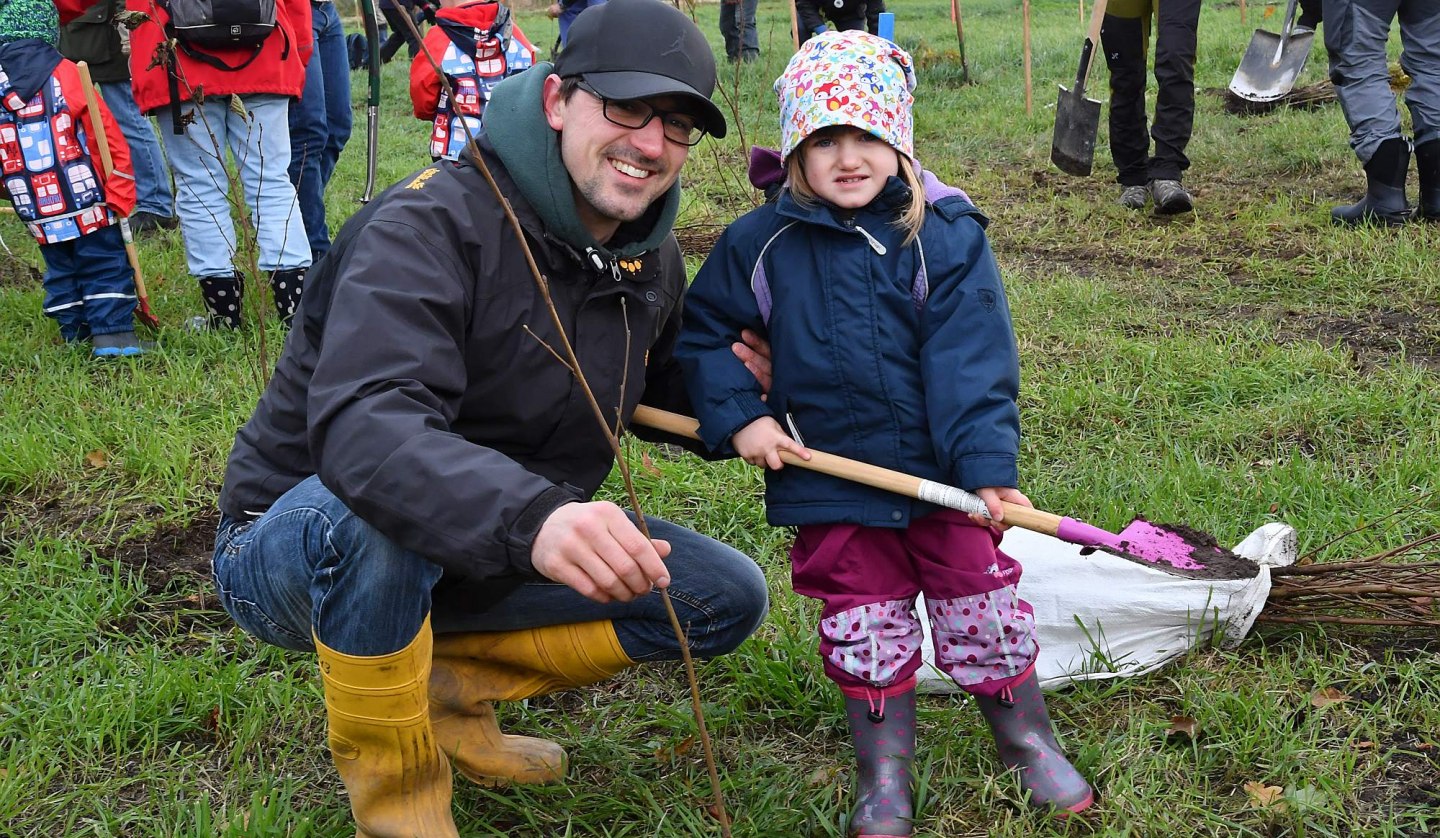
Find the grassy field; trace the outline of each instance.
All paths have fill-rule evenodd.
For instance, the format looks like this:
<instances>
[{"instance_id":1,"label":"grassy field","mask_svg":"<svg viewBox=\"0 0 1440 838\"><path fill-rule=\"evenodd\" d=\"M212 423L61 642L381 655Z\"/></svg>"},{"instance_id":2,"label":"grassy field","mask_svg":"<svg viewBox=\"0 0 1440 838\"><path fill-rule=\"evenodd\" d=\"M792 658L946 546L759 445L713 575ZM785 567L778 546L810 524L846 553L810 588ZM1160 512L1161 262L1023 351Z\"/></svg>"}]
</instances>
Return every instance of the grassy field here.
<instances>
[{"instance_id":1,"label":"grassy field","mask_svg":"<svg viewBox=\"0 0 1440 838\"><path fill-rule=\"evenodd\" d=\"M1279 6L1207 2L1200 26L1198 117L1186 181L1198 198L1195 215L1166 220L1120 208L1102 128L1095 176L1071 179L1048 165L1055 85L1072 79L1083 29L1073 2L1033 2L1034 112L1024 110L1019 7L1013 0L965 0L969 84L964 84L945 0L890 0L900 38L921 65L916 147L926 165L965 189L991 217L990 235L1006 276L1024 363L1022 486L1038 506L1116 529L1137 513L1206 530L1231 545L1268 520L1296 527L1303 552L1327 562L1365 556L1440 530L1440 403L1440 225L1354 231L1331 228L1327 210L1364 189L1337 105L1243 117L1228 114L1220 97L1256 25L1278 31ZM40 312L39 253L11 215L0 229L0 451L0 836L339 836L353 834L345 798L324 746L322 701L312 659L262 646L235 628L210 595L208 556L224 456L262 387L261 332L194 335L177 325L203 310L176 232L142 240L141 251L162 330L156 350L137 362L97 363L62 345ZM1440 833L1440 640L1434 631L1261 625L1237 650L1201 649L1150 677L1080 686L1050 698L1060 738L1101 795L1092 815L1065 825L1025 812L977 713L961 698L921 699L919 836L1420 836ZM787 532L764 525L758 473L737 463L711 465L637 445L658 468L636 470L646 508L746 549L768 570L773 596L771 619L737 654L701 666L700 678L736 836L842 836L852 769L840 699L821 673L812 638L816 608L788 591ZM655 665L593 690L501 709L508 728L562 740L572 752L571 781L560 787L487 791L456 783L456 819L464 836L718 836L681 671ZM742 179L747 146L779 138L771 85L788 56L788 14L780 0L761 0L761 62L721 72L733 133L692 153L680 231L696 266L715 233L756 199ZM410 117L404 65L385 68L379 182L390 183L426 162L426 126ZM356 209L364 181L363 74L354 77L357 129L327 196L332 228ZM554 24L532 9L519 18L538 45L554 42ZM1323 79L1324 50L1318 41L1301 85ZM719 51L715 5L695 11ZM1196 721L1194 737L1168 735L1174 716ZM271 360L280 335L273 324L263 336Z\"/></svg>"}]
</instances>

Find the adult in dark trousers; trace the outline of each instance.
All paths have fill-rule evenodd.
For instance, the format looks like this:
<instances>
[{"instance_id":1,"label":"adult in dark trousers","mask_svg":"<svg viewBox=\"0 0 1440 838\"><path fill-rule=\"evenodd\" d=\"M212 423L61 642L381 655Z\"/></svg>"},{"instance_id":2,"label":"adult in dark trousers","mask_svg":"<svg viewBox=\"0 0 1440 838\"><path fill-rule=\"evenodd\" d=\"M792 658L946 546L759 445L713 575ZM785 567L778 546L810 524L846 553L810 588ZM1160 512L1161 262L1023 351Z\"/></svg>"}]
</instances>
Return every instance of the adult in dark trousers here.
<instances>
[{"instance_id":1,"label":"adult in dark trousers","mask_svg":"<svg viewBox=\"0 0 1440 838\"><path fill-rule=\"evenodd\" d=\"M415 25L414 30L418 31L424 18L424 10L430 6L411 0L379 0L378 6L383 18L391 31L382 43L380 50L380 57L383 65L393 59L402 44L407 47L409 57L412 61L420 52L420 41L412 32L412 27L406 25L404 17L409 16Z\"/></svg>"},{"instance_id":2,"label":"adult in dark trousers","mask_svg":"<svg viewBox=\"0 0 1440 838\"><path fill-rule=\"evenodd\" d=\"M1350 129L1350 145L1365 168L1367 193L1356 203L1331 209L1332 222L1342 225L1399 225L1413 218L1440 222L1440 0L1324 0L1325 45L1330 58L1329 73ZM1402 50L1400 63L1412 80L1404 94L1414 130L1414 150L1419 178L1419 204L1412 215L1407 201L1406 187L1412 146L1403 134L1397 100L1389 85L1387 46L1391 24L1398 17Z\"/></svg>"},{"instance_id":3,"label":"adult in dark trousers","mask_svg":"<svg viewBox=\"0 0 1440 838\"><path fill-rule=\"evenodd\" d=\"M60 30L59 52L74 62L85 61L106 105L114 116L128 144L135 177L136 208L130 219L131 229L138 233L160 229L174 229L177 225L169 171L152 123L139 110L133 94L129 64L129 32L115 21L116 14L124 9L123 0L101 0Z\"/></svg>"},{"instance_id":4,"label":"adult in dark trousers","mask_svg":"<svg viewBox=\"0 0 1440 838\"><path fill-rule=\"evenodd\" d=\"M1109 136L1111 154L1122 189L1119 202L1127 208L1142 210L1151 199L1158 214L1186 213L1193 209L1193 198L1180 181L1191 163L1185 152L1192 135L1195 105L1194 75L1200 0L1110 0L1104 18L1100 36L1110 74ZM1153 17L1155 29L1154 72L1157 90L1154 116L1147 135L1145 99L1148 48Z\"/></svg>"},{"instance_id":5,"label":"adult in dark trousers","mask_svg":"<svg viewBox=\"0 0 1440 838\"><path fill-rule=\"evenodd\" d=\"M724 41L727 58L732 62L742 61L747 63L755 61L759 55L759 41L756 20L758 0L721 0L719 15L719 27Z\"/></svg>"},{"instance_id":6,"label":"adult in dark trousers","mask_svg":"<svg viewBox=\"0 0 1440 838\"><path fill-rule=\"evenodd\" d=\"M312 56L305 70L305 81L302 96L289 102L289 122L291 149L289 177L296 191L313 261L317 261L330 249L330 235L326 221L325 192L340 155L352 132L349 54L343 27L334 0L309 0L313 40Z\"/></svg>"},{"instance_id":7,"label":"adult in dark trousers","mask_svg":"<svg viewBox=\"0 0 1440 838\"><path fill-rule=\"evenodd\" d=\"M693 653L702 659L732 651L761 623L768 603L764 576L749 556L676 524L649 517L650 540L620 506L591 499L613 465L612 448L568 369L550 351L563 346L520 244L484 174L466 158L440 161L403 180L350 218L309 278L305 301L268 388L235 442L222 487L214 570L220 601L242 627L267 643L319 656L332 751L361 835L456 837L451 811L451 766L473 782L558 782L566 769L563 749L543 739L501 735L492 704L599 682L638 662L677 659L681 654L657 588L668 588ZM488 105L478 152L512 205L608 425L624 424L638 403L689 410L673 352L687 273L672 227L681 199L677 177L694 143L727 127L711 100L717 71L705 38L689 17L662 0L615 0L579 15L558 64L542 63L497 85Z\"/></svg>"},{"instance_id":8,"label":"adult in dark trousers","mask_svg":"<svg viewBox=\"0 0 1440 838\"><path fill-rule=\"evenodd\" d=\"M570 27L578 15L590 7L603 4L607 0L556 0L547 7L547 15L551 18L557 20L558 30L558 36L553 51L557 55L567 42L567 36Z\"/></svg>"},{"instance_id":9,"label":"adult in dark trousers","mask_svg":"<svg viewBox=\"0 0 1440 838\"><path fill-rule=\"evenodd\" d=\"M851 30L863 30L878 36L879 15L887 10L883 0L794 0L798 23L803 35L802 40L829 29L840 31Z\"/></svg>"}]
</instances>

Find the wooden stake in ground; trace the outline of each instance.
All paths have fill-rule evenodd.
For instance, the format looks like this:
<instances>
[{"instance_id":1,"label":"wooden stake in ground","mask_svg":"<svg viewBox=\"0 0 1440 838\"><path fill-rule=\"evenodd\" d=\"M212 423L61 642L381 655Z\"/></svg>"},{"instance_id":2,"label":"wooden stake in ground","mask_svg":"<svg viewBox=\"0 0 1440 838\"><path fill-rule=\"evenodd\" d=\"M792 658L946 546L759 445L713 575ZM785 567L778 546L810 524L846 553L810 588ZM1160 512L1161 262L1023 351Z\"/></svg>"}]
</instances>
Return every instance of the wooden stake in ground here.
<instances>
[{"instance_id":1,"label":"wooden stake in ground","mask_svg":"<svg viewBox=\"0 0 1440 838\"><path fill-rule=\"evenodd\" d=\"M1033 114L1032 71L1031 31L1030 18L1030 0L1022 0L1022 29L1025 108L1027 116Z\"/></svg>"},{"instance_id":2,"label":"wooden stake in ground","mask_svg":"<svg viewBox=\"0 0 1440 838\"><path fill-rule=\"evenodd\" d=\"M1240 19L1243 26L1246 22L1246 0L1239 0L1238 4L1240 12Z\"/></svg>"},{"instance_id":3,"label":"wooden stake in ground","mask_svg":"<svg viewBox=\"0 0 1440 838\"><path fill-rule=\"evenodd\" d=\"M1085 15L1084 0L1078 0L1078 8L1079 22L1083 27L1085 20Z\"/></svg>"},{"instance_id":4,"label":"wooden stake in ground","mask_svg":"<svg viewBox=\"0 0 1440 838\"><path fill-rule=\"evenodd\" d=\"M969 79L968 63L966 59L962 17L960 4L960 0L951 0L952 19L955 23L958 45L958 49L962 70L962 82L968 83Z\"/></svg>"},{"instance_id":5,"label":"wooden stake in ground","mask_svg":"<svg viewBox=\"0 0 1440 838\"><path fill-rule=\"evenodd\" d=\"M102 181L108 179L113 169L112 159L99 108L98 96L86 62L80 61L77 65L85 94L90 125L85 127L95 135L101 159ZM147 326L158 329L160 324L150 307L140 264L127 218L121 216L118 220L128 260L132 269L137 299L136 317Z\"/></svg>"},{"instance_id":6,"label":"wooden stake in ground","mask_svg":"<svg viewBox=\"0 0 1440 838\"><path fill-rule=\"evenodd\" d=\"M794 0L785 0L788 7L790 15L794 50L798 52L803 39L800 32L798 18Z\"/></svg>"}]
</instances>

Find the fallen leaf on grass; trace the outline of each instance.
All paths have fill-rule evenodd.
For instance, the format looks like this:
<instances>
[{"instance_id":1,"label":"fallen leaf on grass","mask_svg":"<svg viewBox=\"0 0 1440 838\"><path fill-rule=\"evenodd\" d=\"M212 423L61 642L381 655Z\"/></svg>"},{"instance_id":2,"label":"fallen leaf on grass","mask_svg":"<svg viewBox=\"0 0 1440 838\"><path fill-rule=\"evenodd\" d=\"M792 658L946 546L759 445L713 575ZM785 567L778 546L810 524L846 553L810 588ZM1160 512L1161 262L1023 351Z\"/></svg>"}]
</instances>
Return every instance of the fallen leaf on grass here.
<instances>
[{"instance_id":1,"label":"fallen leaf on grass","mask_svg":"<svg viewBox=\"0 0 1440 838\"><path fill-rule=\"evenodd\" d=\"M831 785L837 778L838 770L835 766L817 768L810 774L807 780L807 786L813 788Z\"/></svg>"},{"instance_id":2,"label":"fallen leaf on grass","mask_svg":"<svg viewBox=\"0 0 1440 838\"><path fill-rule=\"evenodd\" d=\"M654 756L657 761L669 763L686 754L695 744L694 736L690 736L674 744L661 746L654 751Z\"/></svg>"},{"instance_id":3,"label":"fallen leaf on grass","mask_svg":"<svg viewBox=\"0 0 1440 838\"><path fill-rule=\"evenodd\" d=\"M653 463L648 452L642 452L641 463L643 470L647 473L656 478L663 478L663 472Z\"/></svg>"},{"instance_id":4,"label":"fallen leaf on grass","mask_svg":"<svg viewBox=\"0 0 1440 838\"><path fill-rule=\"evenodd\" d=\"M1344 702L1350 700L1350 696L1341 692L1334 688L1326 688L1312 693L1310 700L1311 705L1319 710L1330 705Z\"/></svg>"},{"instance_id":5,"label":"fallen leaf on grass","mask_svg":"<svg viewBox=\"0 0 1440 838\"><path fill-rule=\"evenodd\" d=\"M1166 731L1167 739L1181 739L1194 741L1199 724L1192 718L1184 716L1173 716L1170 721L1171 725Z\"/></svg>"},{"instance_id":6,"label":"fallen leaf on grass","mask_svg":"<svg viewBox=\"0 0 1440 838\"><path fill-rule=\"evenodd\" d=\"M85 455L85 462L88 467L96 469L106 468L110 463L110 455L105 451L100 449L96 449L89 452Z\"/></svg>"},{"instance_id":7,"label":"fallen leaf on grass","mask_svg":"<svg viewBox=\"0 0 1440 838\"><path fill-rule=\"evenodd\" d=\"M1284 793L1283 787L1269 786L1260 781L1250 781L1243 784L1243 789L1254 808L1278 808L1283 805L1282 797Z\"/></svg>"}]
</instances>

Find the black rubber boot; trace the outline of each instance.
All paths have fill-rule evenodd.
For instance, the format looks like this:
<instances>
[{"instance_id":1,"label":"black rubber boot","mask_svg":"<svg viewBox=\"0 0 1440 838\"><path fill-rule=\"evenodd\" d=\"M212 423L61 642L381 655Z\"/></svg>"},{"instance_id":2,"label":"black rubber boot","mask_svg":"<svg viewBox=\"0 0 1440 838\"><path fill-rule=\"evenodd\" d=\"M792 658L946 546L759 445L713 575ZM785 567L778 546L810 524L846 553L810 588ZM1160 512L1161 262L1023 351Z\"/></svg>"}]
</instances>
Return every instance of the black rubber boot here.
<instances>
[{"instance_id":1,"label":"black rubber boot","mask_svg":"<svg viewBox=\"0 0 1440 838\"><path fill-rule=\"evenodd\" d=\"M204 323L208 328L239 328L242 321L244 282L242 274L237 273L231 277L199 277L198 281L204 301L210 312Z\"/></svg>"},{"instance_id":2,"label":"black rubber boot","mask_svg":"<svg viewBox=\"0 0 1440 838\"><path fill-rule=\"evenodd\" d=\"M975 699L995 738L999 758L1007 767L1018 770L1020 784L1029 793L1031 805L1042 808L1053 807L1062 815L1081 812L1093 803L1092 788L1067 759L1057 743L1036 675L1032 669L1028 677L993 697L975 695Z\"/></svg>"},{"instance_id":3,"label":"black rubber boot","mask_svg":"<svg viewBox=\"0 0 1440 838\"><path fill-rule=\"evenodd\" d=\"M282 324L288 327L300 303L306 271L305 268L275 270L271 272L270 279L272 298L276 313Z\"/></svg>"},{"instance_id":4,"label":"black rubber boot","mask_svg":"<svg viewBox=\"0 0 1440 838\"><path fill-rule=\"evenodd\" d=\"M1403 138L1396 137L1384 141L1364 167L1367 180L1367 194L1355 204L1333 208L1330 213L1333 224L1350 226L1369 225L1400 225L1409 220L1409 208L1406 200L1405 187L1408 174L1410 152L1408 142Z\"/></svg>"},{"instance_id":5,"label":"black rubber boot","mask_svg":"<svg viewBox=\"0 0 1440 838\"><path fill-rule=\"evenodd\" d=\"M913 834L912 765L915 742L915 690L874 702L863 698L846 698L846 708L856 753L858 772L856 791L857 804L850 821L848 835L852 838L905 838Z\"/></svg>"},{"instance_id":6,"label":"black rubber boot","mask_svg":"<svg viewBox=\"0 0 1440 838\"><path fill-rule=\"evenodd\" d=\"M1440 223L1440 140L1433 140L1414 148L1419 182L1419 202L1415 215L1417 219Z\"/></svg>"}]
</instances>

